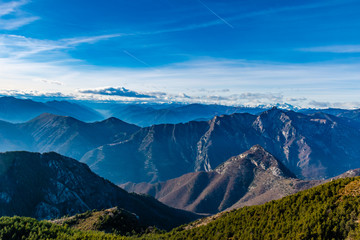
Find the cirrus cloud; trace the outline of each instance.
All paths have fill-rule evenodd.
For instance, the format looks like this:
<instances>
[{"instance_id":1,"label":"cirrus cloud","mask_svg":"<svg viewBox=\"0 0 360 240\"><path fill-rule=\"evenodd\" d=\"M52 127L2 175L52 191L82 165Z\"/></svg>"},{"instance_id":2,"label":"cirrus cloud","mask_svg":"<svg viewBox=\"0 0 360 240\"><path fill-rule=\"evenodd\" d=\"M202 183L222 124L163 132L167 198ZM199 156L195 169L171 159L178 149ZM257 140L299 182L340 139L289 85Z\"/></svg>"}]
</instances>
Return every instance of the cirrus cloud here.
<instances>
[{"instance_id":1,"label":"cirrus cloud","mask_svg":"<svg viewBox=\"0 0 360 240\"><path fill-rule=\"evenodd\" d=\"M41 19L40 18L36 16L32 16L28 13L21 10L20 11L20 7L29 3L29 1L27 0L21 0L19 1L13 1L2 3L4 2L0 2L0 29L7 30L12 30L17 29L23 26L31 23L39 19Z\"/></svg>"}]
</instances>

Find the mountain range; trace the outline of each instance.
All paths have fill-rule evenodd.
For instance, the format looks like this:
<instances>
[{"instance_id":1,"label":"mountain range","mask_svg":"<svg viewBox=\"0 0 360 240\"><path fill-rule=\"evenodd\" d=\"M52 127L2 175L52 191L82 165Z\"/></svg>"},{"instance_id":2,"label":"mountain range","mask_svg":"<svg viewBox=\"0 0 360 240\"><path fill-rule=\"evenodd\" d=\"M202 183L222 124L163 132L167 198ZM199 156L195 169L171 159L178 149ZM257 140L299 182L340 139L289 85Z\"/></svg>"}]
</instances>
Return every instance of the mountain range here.
<instances>
[{"instance_id":1,"label":"mountain range","mask_svg":"<svg viewBox=\"0 0 360 240\"><path fill-rule=\"evenodd\" d=\"M157 124L172 124L185 123L191 121L206 121L212 119L213 117L225 114L227 115L235 113L245 113L258 114L266 110L266 108L260 107L256 107L252 108L248 107L240 107L217 105L191 104L187 105L169 104L171 105L145 105L137 104L139 105L128 104L124 105L118 104L108 108L108 115L118 118L129 123L135 124L142 127L146 127Z\"/></svg>"},{"instance_id":2,"label":"mountain range","mask_svg":"<svg viewBox=\"0 0 360 240\"><path fill-rule=\"evenodd\" d=\"M73 215L95 209L103 209L117 206L135 214L138 218L141 224L148 226L155 226L165 229L170 229L174 227L198 218L198 216L192 213L168 207L151 197L137 194L130 194L108 181L96 175L84 164L70 158L65 157L53 152L45 154L25 152L8 152L6 153L0 153L0 216L11 216L15 215L33 217L39 219L48 219L57 218L67 215Z\"/></svg>"},{"instance_id":3,"label":"mountain range","mask_svg":"<svg viewBox=\"0 0 360 240\"><path fill-rule=\"evenodd\" d=\"M228 159L245 151L257 144L261 145L298 177L308 179L324 179L338 175L348 170L360 167L360 129L358 123L352 120L337 117L322 113L307 115L290 111L285 111L273 108L257 116L245 113L218 116L209 121L198 122L194 121L183 124L162 124L140 129L127 140L102 146L88 152L80 160L86 163L99 174L119 184L129 182L158 182L178 177L189 172L202 171L211 171Z\"/></svg>"},{"instance_id":4,"label":"mountain range","mask_svg":"<svg viewBox=\"0 0 360 240\"><path fill-rule=\"evenodd\" d=\"M340 114L348 113L347 117L339 117L321 112L317 112L305 114L273 108L256 115L245 113L238 113L216 116L207 121L193 121L185 123L171 124L160 124L142 128L122 121L112 117L102 121L87 123L76 119L70 116L62 116L46 113L24 123L12 123L0 121L0 151L8 151L21 150L40 152L55 151L63 155L74 158L86 163L98 174L118 184L129 182L148 182L152 183L169 180L190 172L203 171L211 171L228 159L245 151L254 145L258 144L262 146L299 178L310 179L323 179L333 177L351 169L360 168L360 123L356 119L356 110L349 111L333 112ZM187 108L201 107L193 105Z\"/></svg>"}]
</instances>

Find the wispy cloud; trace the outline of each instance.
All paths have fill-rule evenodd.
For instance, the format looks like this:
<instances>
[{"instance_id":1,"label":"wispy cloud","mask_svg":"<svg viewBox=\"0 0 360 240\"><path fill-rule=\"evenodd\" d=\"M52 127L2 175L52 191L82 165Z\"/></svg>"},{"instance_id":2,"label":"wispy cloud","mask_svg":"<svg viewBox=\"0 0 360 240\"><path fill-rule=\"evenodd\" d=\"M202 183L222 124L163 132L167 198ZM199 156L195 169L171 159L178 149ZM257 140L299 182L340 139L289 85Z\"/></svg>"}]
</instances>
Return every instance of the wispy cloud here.
<instances>
[{"instance_id":1,"label":"wispy cloud","mask_svg":"<svg viewBox=\"0 0 360 240\"><path fill-rule=\"evenodd\" d=\"M9 19L0 19L0 29L9 30L11 30L19 28L25 25L27 25L39 19L39 17L21 17L23 18Z\"/></svg>"},{"instance_id":2,"label":"wispy cloud","mask_svg":"<svg viewBox=\"0 0 360 240\"><path fill-rule=\"evenodd\" d=\"M2 3L0 1L0 29L9 30L17 29L25 25L27 25L41 18L34 16L30 16L30 14L20 10L20 7L30 2L27 0L21 0L19 1L13 1Z\"/></svg>"},{"instance_id":3,"label":"wispy cloud","mask_svg":"<svg viewBox=\"0 0 360 240\"><path fill-rule=\"evenodd\" d=\"M63 83L58 81L53 81L45 79L34 79L34 81L39 81L44 83L56 85L60 86L64 84Z\"/></svg>"},{"instance_id":4,"label":"wispy cloud","mask_svg":"<svg viewBox=\"0 0 360 240\"><path fill-rule=\"evenodd\" d=\"M230 23L220 16L210 8L203 2L200 0L197 1L203 6L210 12L223 22L225 24L231 28L234 28L234 26L230 24Z\"/></svg>"},{"instance_id":5,"label":"wispy cloud","mask_svg":"<svg viewBox=\"0 0 360 240\"><path fill-rule=\"evenodd\" d=\"M90 44L95 43L99 41L107 40L113 38L121 37L121 34L100 35L96 36L81 37L62 39L56 41L52 40L43 40L30 38L23 36L6 34L2 34L0 37L0 50L1 48L0 57L23 58L45 52L57 51L70 48L75 47L81 44Z\"/></svg>"},{"instance_id":6,"label":"wispy cloud","mask_svg":"<svg viewBox=\"0 0 360 240\"><path fill-rule=\"evenodd\" d=\"M156 31L146 32L141 32L135 33L139 35L152 34L158 34L175 32L188 31L215 26L222 24L225 24L234 29L234 26L228 21L234 22L245 19L253 18L266 15L282 13L287 12L292 12L305 10L310 9L317 9L331 6L335 6L343 4L350 1L344 1L334 0L318 2L308 4L304 4L288 6L273 8L269 8L261 10L252 11L246 12L241 12L235 15L230 16L226 17L226 20L217 14L200 0L198 0L202 5L218 18L218 20L204 22L200 23L196 23L180 27L164 29Z\"/></svg>"},{"instance_id":7,"label":"wispy cloud","mask_svg":"<svg viewBox=\"0 0 360 240\"><path fill-rule=\"evenodd\" d=\"M297 98L287 98L286 101L291 102L303 102L307 100L308 99L304 97L301 97Z\"/></svg>"},{"instance_id":8,"label":"wispy cloud","mask_svg":"<svg viewBox=\"0 0 360 240\"><path fill-rule=\"evenodd\" d=\"M14 1L2 3L0 3L0 17L10 14L14 12L20 7L28 3L28 0L22 0L18 1Z\"/></svg>"},{"instance_id":9,"label":"wispy cloud","mask_svg":"<svg viewBox=\"0 0 360 240\"><path fill-rule=\"evenodd\" d=\"M135 60L139 62L148 67L152 67L150 65L137 57L132 54L126 50L123 50L124 53Z\"/></svg>"},{"instance_id":10,"label":"wispy cloud","mask_svg":"<svg viewBox=\"0 0 360 240\"><path fill-rule=\"evenodd\" d=\"M115 34L111 34L101 35L86 37L80 37L63 39L59 40L59 42L66 46L73 46L85 43L95 43L99 41L106 40L110 39L115 38L121 37L127 35L125 34L117 33Z\"/></svg>"},{"instance_id":11,"label":"wispy cloud","mask_svg":"<svg viewBox=\"0 0 360 240\"><path fill-rule=\"evenodd\" d=\"M315 52L334 53L360 53L360 45L336 45L334 46L322 46L318 47L304 48L298 49L299 51L310 52Z\"/></svg>"},{"instance_id":12,"label":"wispy cloud","mask_svg":"<svg viewBox=\"0 0 360 240\"><path fill-rule=\"evenodd\" d=\"M311 106L318 108L327 108L331 106L331 103L329 102L323 102L312 100L314 101L310 101L309 104Z\"/></svg>"}]
</instances>

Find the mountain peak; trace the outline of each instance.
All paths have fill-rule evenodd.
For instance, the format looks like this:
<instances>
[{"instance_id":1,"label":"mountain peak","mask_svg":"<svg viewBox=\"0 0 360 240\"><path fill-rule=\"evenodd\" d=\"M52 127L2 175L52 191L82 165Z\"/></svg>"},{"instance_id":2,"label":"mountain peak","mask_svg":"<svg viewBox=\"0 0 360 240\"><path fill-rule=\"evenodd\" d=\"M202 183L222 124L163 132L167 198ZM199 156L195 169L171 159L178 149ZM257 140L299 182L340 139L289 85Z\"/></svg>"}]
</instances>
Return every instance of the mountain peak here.
<instances>
[{"instance_id":1,"label":"mountain peak","mask_svg":"<svg viewBox=\"0 0 360 240\"><path fill-rule=\"evenodd\" d=\"M42 120L59 120L61 119L66 120L64 119L74 122L83 122L79 120L69 116L64 116L58 115L51 113L43 113L33 119L28 122L30 122Z\"/></svg>"},{"instance_id":2,"label":"mountain peak","mask_svg":"<svg viewBox=\"0 0 360 240\"><path fill-rule=\"evenodd\" d=\"M257 144L253 146L247 151L250 152L250 151L253 152L259 151L262 152L266 152L267 154L267 152L261 145Z\"/></svg>"},{"instance_id":3,"label":"mountain peak","mask_svg":"<svg viewBox=\"0 0 360 240\"><path fill-rule=\"evenodd\" d=\"M233 207L237 205L241 206L251 204L260 204L264 202L285 196L302 188L302 186L294 185L297 180L294 175L260 145L256 145L247 151L231 158L219 166L214 171L189 173L175 179L172 179L165 182L154 184L138 183L140 184L127 184L123 185L126 190L141 193L149 194L169 205L177 208L189 210L200 213L215 213Z\"/></svg>"},{"instance_id":4,"label":"mountain peak","mask_svg":"<svg viewBox=\"0 0 360 240\"><path fill-rule=\"evenodd\" d=\"M252 169L256 169L260 171L266 171L270 169L273 175L280 177L295 177L295 175L288 170L285 166L272 155L268 152L260 145L255 145L247 151L231 158L213 170L220 174L236 174L239 172L243 171L244 168Z\"/></svg>"},{"instance_id":5,"label":"mountain peak","mask_svg":"<svg viewBox=\"0 0 360 240\"><path fill-rule=\"evenodd\" d=\"M116 123L125 122L115 117L108 117L110 118L105 119L102 121L100 122L109 123Z\"/></svg>"},{"instance_id":6,"label":"mountain peak","mask_svg":"<svg viewBox=\"0 0 360 240\"><path fill-rule=\"evenodd\" d=\"M278 107L275 106L270 109L262 113L272 114L279 113L284 113L284 111L283 110L278 108Z\"/></svg>"}]
</instances>

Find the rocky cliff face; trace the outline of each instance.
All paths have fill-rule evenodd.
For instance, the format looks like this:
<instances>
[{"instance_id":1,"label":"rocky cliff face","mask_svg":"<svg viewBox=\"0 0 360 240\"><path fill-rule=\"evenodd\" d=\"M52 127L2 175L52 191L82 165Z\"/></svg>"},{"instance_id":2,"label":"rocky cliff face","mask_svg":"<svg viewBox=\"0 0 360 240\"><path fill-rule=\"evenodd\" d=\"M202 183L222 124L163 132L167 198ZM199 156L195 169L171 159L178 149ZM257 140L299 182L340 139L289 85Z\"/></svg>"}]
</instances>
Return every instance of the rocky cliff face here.
<instances>
[{"instance_id":1,"label":"rocky cliff face","mask_svg":"<svg viewBox=\"0 0 360 240\"><path fill-rule=\"evenodd\" d=\"M135 213L143 224L148 225L155 225L161 228L170 228L195 219L197 216L183 211L170 208L164 205L152 198L129 193L93 173L86 165L70 158L64 157L55 153L44 153L44 154L25 152L9 152L0 154L0 216L12 216L14 215L34 217L38 219L45 219L58 218L64 215L72 215L95 209L102 209L117 206L131 212Z\"/></svg>"},{"instance_id":2,"label":"rocky cliff face","mask_svg":"<svg viewBox=\"0 0 360 240\"><path fill-rule=\"evenodd\" d=\"M200 213L216 213L225 209L241 207L241 206L259 204L289 195L303 189L309 188L319 183L318 181L303 181L298 179L280 162L260 146L256 145L249 150L241 154L231 158L213 170L206 172L198 172L186 174L178 178L155 184L143 183L136 184L128 183L120 186L129 191L149 194L166 204L177 208L184 209Z\"/></svg>"},{"instance_id":3,"label":"rocky cliff face","mask_svg":"<svg viewBox=\"0 0 360 240\"><path fill-rule=\"evenodd\" d=\"M287 112L274 108L257 116L246 114L238 114L219 116L207 122L192 122L184 124L174 124L157 125L147 128L143 128L126 141L102 146L85 154L81 161L85 162L100 175L105 176L117 183L146 181L151 182L162 181L180 176L186 173L196 171L211 171L229 158L247 150L252 146L258 144L265 148L300 178L319 179L331 177L351 169L360 167L360 128L353 122L323 114L310 116L289 111ZM124 173L125 165L128 171Z\"/></svg>"}]
</instances>

